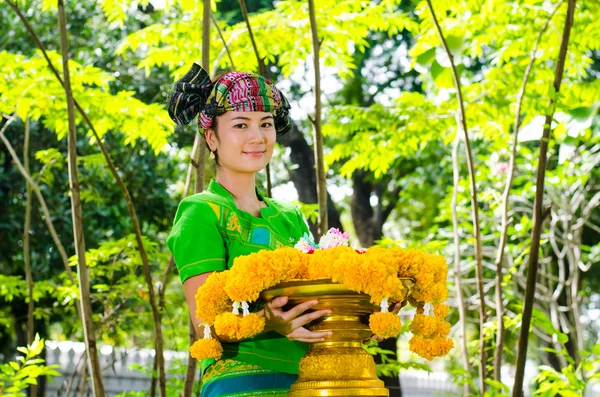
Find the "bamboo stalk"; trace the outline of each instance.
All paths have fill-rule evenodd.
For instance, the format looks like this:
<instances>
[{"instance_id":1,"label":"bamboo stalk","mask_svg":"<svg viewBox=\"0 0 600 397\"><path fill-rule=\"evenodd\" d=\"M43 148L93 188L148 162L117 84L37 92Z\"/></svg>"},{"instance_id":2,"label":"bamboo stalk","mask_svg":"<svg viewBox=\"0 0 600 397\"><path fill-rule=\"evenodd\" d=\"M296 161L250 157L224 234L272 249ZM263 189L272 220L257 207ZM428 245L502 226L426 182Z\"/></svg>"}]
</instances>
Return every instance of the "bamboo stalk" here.
<instances>
[{"instance_id":1,"label":"bamboo stalk","mask_svg":"<svg viewBox=\"0 0 600 397\"><path fill-rule=\"evenodd\" d=\"M96 343L96 339L93 321L90 296L89 271L86 261L83 219L79 186L77 164L76 131L73 96L72 95L68 61L69 61L66 23L63 0L58 0L58 6L60 37L60 43L63 65L64 86L67 103L68 122L69 126L68 137L68 167L73 225L74 242L77 259L77 270L80 293L80 301L83 324L84 337L87 348L90 371L92 382L93 393L95 397L105 397L104 388Z\"/></svg>"},{"instance_id":2,"label":"bamboo stalk","mask_svg":"<svg viewBox=\"0 0 600 397\"><path fill-rule=\"evenodd\" d=\"M513 397L522 397L525 365L534 299L537 276L541 233L542 224L544 220L543 200L545 181L545 174L547 163L547 154L550 137L550 130L558 93L559 93L563 75L571 29L574 17L575 0L569 0L565 23L558 57L553 86L554 91L549 100L540 146L539 160L536 181L536 192L534 204L533 226L531 236L531 246L529 260L521 329L519 338L516 363L515 380L513 388Z\"/></svg>"},{"instance_id":3,"label":"bamboo stalk","mask_svg":"<svg viewBox=\"0 0 600 397\"><path fill-rule=\"evenodd\" d=\"M314 139L315 161L317 169L317 192L319 207L318 230L318 234L322 235L326 233L328 229L327 194L326 177L324 167L323 140L321 125L321 110L322 112L320 77L320 59L319 54L321 45L321 41L318 36L318 33L314 0L308 0L310 19L310 23L313 47L313 52L315 85L314 89L315 97L315 117L310 119L314 127Z\"/></svg>"},{"instance_id":4,"label":"bamboo stalk","mask_svg":"<svg viewBox=\"0 0 600 397\"><path fill-rule=\"evenodd\" d=\"M487 376L486 370L487 358L484 336L486 318L485 297L483 282L482 249L481 235L479 219L479 208L475 175L474 162L468 131L465 111L460 80L453 56L448 46L438 21L432 5L431 0L426 0L434 23L445 51L450 61L455 87L457 91L458 109L459 124L462 128L464 135L471 194L472 220L476 244L475 248L476 270L478 296L480 300L479 313L480 337L479 335L480 363L479 370L480 384L479 382L481 396L485 393L486 385L485 380Z\"/></svg>"}]
</instances>

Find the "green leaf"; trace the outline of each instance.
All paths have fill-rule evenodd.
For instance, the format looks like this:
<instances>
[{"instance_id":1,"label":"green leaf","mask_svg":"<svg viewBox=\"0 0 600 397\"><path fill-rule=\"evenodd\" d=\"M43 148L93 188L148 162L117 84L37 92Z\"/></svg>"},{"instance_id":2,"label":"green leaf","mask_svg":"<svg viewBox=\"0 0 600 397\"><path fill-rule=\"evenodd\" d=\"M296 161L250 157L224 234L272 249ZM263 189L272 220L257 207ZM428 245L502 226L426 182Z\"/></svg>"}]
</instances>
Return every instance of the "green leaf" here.
<instances>
[{"instance_id":1,"label":"green leaf","mask_svg":"<svg viewBox=\"0 0 600 397\"><path fill-rule=\"evenodd\" d=\"M436 60L432 65L430 70L433 78L434 82L438 88L444 88L448 89L450 88L454 88L454 83L452 71L450 67L444 67L440 65Z\"/></svg>"},{"instance_id":2,"label":"green leaf","mask_svg":"<svg viewBox=\"0 0 600 397\"><path fill-rule=\"evenodd\" d=\"M448 35L446 37L446 43L451 53L456 56L461 54L463 45L464 43L464 37L462 36Z\"/></svg>"},{"instance_id":3,"label":"green leaf","mask_svg":"<svg viewBox=\"0 0 600 397\"><path fill-rule=\"evenodd\" d=\"M31 345L29 347L28 345L29 352L28 356L38 356L42 351L44 347L44 340L39 337L39 334L36 334L35 338Z\"/></svg>"},{"instance_id":4,"label":"green leaf","mask_svg":"<svg viewBox=\"0 0 600 397\"><path fill-rule=\"evenodd\" d=\"M436 48L433 48L433 47L428 50L417 56L415 60L418 65L422 67L423 71L427 70L435 59L436 52Z\"/></svg>"},{"instance_id":5,"label":"green leaf","mask_svg":"<svg viewBox=\"0 0 600 397\"><path fill-rule=\"evenodd\" d=\"M485 382L487 384L494 388L496 390L502 390L508 392L510 391L509 387L501 382L490 379L486 379Z\"/></svg>"}]
</instances>

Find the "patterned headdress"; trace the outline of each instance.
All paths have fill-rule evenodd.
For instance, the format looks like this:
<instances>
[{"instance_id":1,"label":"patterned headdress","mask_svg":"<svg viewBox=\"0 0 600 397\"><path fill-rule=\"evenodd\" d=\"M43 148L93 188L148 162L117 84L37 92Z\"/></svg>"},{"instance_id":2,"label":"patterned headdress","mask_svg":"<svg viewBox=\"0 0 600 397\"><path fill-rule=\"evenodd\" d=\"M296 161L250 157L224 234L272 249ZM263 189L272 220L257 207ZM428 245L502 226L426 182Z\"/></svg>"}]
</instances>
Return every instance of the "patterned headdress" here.
<instances>
[{"instance_id":1,"label":"patterned headdress","mask_svg":"<svg viewBox=\"0 0 600 397\"><path fill-rule=\"evenodd\" d=\"M278 135L286 134L291 128L289 117L290 105L282 93L268 80L264 77L256 74L235 72L231 72L224 75L214 83L206 71L195 62L189 72L174 85L174 91L171 96L168 111L171 118L179 125L186 125L199 113L198 124L200 133L204 135L207 129L212 126L214 118L229 111L254 111L271 112L274 117L275 128Z\"/></svg>"}]
</instances>

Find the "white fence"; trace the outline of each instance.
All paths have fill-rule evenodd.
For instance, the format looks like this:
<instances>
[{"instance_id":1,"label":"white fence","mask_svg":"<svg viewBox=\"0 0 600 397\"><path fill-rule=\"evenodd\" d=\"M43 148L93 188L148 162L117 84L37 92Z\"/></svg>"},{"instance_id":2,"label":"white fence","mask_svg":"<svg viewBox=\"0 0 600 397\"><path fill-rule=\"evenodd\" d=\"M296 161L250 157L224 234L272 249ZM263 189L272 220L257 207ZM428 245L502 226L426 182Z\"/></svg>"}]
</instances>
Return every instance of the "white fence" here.
<instances>
[{"instance_id":1,"label":"white fence","mask_svg":"<svg viewBox=\"0 0 600 397\"><path fill-rule=\"evenodd\" d=\"M146 391L150 389L150 376L139 369L132 369L132 367L152 369L154 351L150 349L126 349L120 348L114 349L109 346L102 346L100 350L100 363L103 370L103 377L106 396L113 397L119 393L130 391ZM46 341L46 356L47 364L58 364L62 376L54 378L53 383L47 383L46 397L61 397L92 396L91 388L88 384L80 395L83 363L84 343ZM462 389L451 383L451 378L444 373L408 370L401 372L400 377L403 397L413 397L460 396ZM188 353L182 352L165 351L165 364L167 369L172 368L179 363L185 363ZM588 386L584 397L600 397L600 384L593 388ZM510 378L503 375L503 380ZM531 378L532 374L528 374L527 378ZM532 393L525 393L526 397Z\"/></svg>"},{"instance_id":2,"label":"white fence","mask_svg":"<svg viewBox=\"0 0 600 397\"><path fill-rule=\"evenodd\" d=\"M114 349L109 346L102 346L100 350L100 365L102 369L106 397L113 397L120 392L150 390L151 376L134 367L151 369L153 364L154 350L148 349L128 349L120 348ZM53 383L47 382L46 397L71 397L80 396L85 347L83 343L46 341L46 356L47 364L59 364L58 372L63 376L53 378ZM164 351L166 368L171 368L178 361L186 361L187 354L183 352ZM84 387L84 396L92 396L91 388L89 384Z\"/></svg>"},{"instance_id":3,"label":"white fence","mask_svg":"<svg viewBox=\"0 0 600 397\"><path fill-rule=\"evenodd\" d=\"M452 383L450 378L445 373L429 373L425 371L405 370L400 373L400 381L402 389L402 397L419 397L442 396L460 396L462 389Z\"/></svg>"}]
</instances>

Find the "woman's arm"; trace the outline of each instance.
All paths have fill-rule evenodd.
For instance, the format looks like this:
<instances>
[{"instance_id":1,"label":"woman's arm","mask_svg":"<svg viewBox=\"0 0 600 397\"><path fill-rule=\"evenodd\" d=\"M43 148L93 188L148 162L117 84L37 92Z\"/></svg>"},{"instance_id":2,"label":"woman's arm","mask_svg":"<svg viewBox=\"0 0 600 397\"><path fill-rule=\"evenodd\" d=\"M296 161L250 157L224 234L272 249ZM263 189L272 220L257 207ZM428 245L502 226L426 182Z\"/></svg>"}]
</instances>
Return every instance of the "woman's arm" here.
<instances>
[{"instance_id":1,"label":"woman's arm","mask_svg":"<svg viewBox=\"0 0 600 397\"><path fill-rule=\"evenodd\" d=\"M205 283L207 278L213 273L209 272L194 276L190 277L183 282L183 286L186 300L188 305L189 311L190 316L194 325L194 328L198 337L201 338L203 337L203 331L201 327L202 320L196 317L196 304L195 295L199 287L200 287Z\"/></svg>"}]
</instances>

